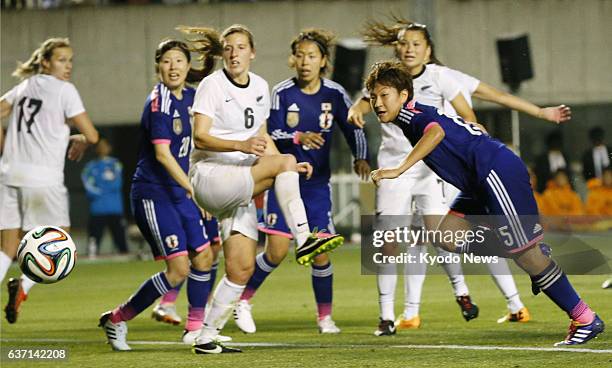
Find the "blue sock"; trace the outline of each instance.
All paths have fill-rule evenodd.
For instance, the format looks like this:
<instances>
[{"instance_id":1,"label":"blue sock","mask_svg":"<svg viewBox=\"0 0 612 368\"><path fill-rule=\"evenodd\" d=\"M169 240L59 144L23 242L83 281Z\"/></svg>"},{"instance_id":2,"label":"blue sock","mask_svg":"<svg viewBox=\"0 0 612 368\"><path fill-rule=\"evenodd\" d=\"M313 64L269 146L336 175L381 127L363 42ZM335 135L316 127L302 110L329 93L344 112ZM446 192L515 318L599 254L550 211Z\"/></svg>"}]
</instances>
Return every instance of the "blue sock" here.
<instances>
[{"instance_id":1,"label":"blue sock","mask_svg":"<svg viewBox=\"0 0 612 368\"><path fill-rule=\"evenodd\" d=\"M531 277L532 282L563 310L571 316L571 313L581 300L564 273L555 262L551 261L550 265L541 273Z\"/></svg>"},{"instance_id":2,"label":"blue sock","mask_svg":"<svg viewBox=\"0 0 612 368\"><path fill-rule=\"evenodd\" d=\"M312 284L318 311L318 318L321 319L331 314L332 310L333 286L333 269L331 263L323 266L312 265Z\"/></svg>"},{"instance_id":3,"label":"blue sock","mask_svg":"<svg viewBox=\"0 0 612 368\"><path fill-rule=\"evenodd\" d=\"M125 321L133 319L133 318L155 302L160 296L166 294L172 287L169 283L164 272L159 272L143 283L134 295L133 294L125 304L114 310L112 318L119 316L121 320Z\"/></svg>"},{"instance_id":4,"label":"blue sock","mask_svg":"<svg viewBox=\"0 0 612 368\"><path fill-rule=\"evenodd\" d=\"M256 260L255 269L244 290L239 300L250 300L269 274L278 266L269 261L266 256L264 251L256 256Z\"/></svg>"},{"instance_id":5,"label":"blue sock","mask_svg":"<svg viewBox=\"0 0 612 368\"><path fill-rule=\"evenodd\" d=\"M187 331L193 331L198 329L201 327L204 317L204 311L210 289L210 271L200 271L191 267L187 282L187 295L189 306L186 327Z\"/></svg>"}]
</instances>

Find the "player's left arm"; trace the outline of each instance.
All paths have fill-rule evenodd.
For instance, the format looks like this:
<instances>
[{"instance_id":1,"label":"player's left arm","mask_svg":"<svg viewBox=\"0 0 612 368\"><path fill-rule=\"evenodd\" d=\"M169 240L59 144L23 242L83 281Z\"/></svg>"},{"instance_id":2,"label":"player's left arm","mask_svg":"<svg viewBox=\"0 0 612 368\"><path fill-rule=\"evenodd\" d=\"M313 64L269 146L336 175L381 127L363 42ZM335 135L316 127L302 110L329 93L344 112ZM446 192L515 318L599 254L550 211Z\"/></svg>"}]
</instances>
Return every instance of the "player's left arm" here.
<instances>
[{"instance_id":1,"label":"player's left arm","mask_svg":"<svg viewBox=\"0 0 612 368\"><path fill-rule=\"evenodd\" d=\"M347 94L344 91L341 95L341 101L337 105L339 106L336 120L341 130L346 141L350 148L354 158L353 164L353 168L356 174L363 180L367 180L370 172L371 168L368 162L368 148L367 141L364 130L353 125L348 122L348 114L351 107L351 101Z\"/></svg>"},{"instance_id":2,"label":"player's left arm","mask_svg":"<svg viewBox=\"0 0 612 368\"><path fill-rule=\"evenodd\" d=\"M12 110L12 104L5 100L7 99L3 99L1 100L0 101L0 119L3 119L9 116ZM0 153L2 152L3 148L4 134L2 124L0 124Z\"/></svg>"},{"instance_id":3,"label":"player's left arm","mask_svg":"<svg viewBox=\"0 0 612 368\"><path fill-rule=\"evenodd\" d=\"M385 179L392 179L396 178L431 153L444 138L445 136L445 132L439 124L435 122L431 122L426 126L424 134L414 147L413 149L397 168L386 169L382 168L371 172L371 177L375 185L379 185L380 180Z\"/></svg>"},{"instance_id":4,"label":"player's left arm","mask_svg":"<svg viewBox=\"0 0 612 368\"><path fill-rule=\"evenodd\" d=\"M86 112L85 111L77 115L68 119L70 124L74 126L78 130L80 134L75 134L70 136L70 146L68 152L68 158L71 160L78 161L83 157L84 153L90 144L96 144L99 139L99 134Z\"/></svg>"},{"instance_id":5,"label":"player's left arm","mask_svg":"<svg viewBox=\"0 0 612 368\"><path fill-rule=\"evenodd\" d=\"M485 83L480 82L473 95L475 97L479 99L495 103L530 115L534 117L556 123L558 124L567 121L571 119L571 111L570 107L563 105L542 108L528 101L497 89Z\"/></svg>"}]
</instances>

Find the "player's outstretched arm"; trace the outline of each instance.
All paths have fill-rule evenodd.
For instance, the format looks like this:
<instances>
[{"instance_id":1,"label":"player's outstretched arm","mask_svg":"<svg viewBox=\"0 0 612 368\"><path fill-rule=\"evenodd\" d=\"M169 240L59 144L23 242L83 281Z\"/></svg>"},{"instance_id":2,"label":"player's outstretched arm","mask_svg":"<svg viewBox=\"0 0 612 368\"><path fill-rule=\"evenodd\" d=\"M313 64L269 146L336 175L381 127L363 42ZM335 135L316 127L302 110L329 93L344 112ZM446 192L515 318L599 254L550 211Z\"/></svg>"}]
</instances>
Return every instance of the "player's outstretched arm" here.
<instances>
[{"instance_id":1,"label":"player's outstretched arm","mask_svg":"<svg viewBox=\"0 0 612 368\"><path fill-rule=\"evenodd\" d=\"M436 123L430 123L425 133L417 143L409 154L397 168L387 169L382 168L372 171L371 177L375 185L379 185L380 180L385 179L392 179L396 178L432 152L445 136L444 130Z\"/></svg>"},{"instance_id":2,"label":"player's outstretched arm","mask_svg":"<svg viewBox=\"0 0 612 368\"><path fill-rule=\"evenodd\" d=\"M557 123L561 123L571 119L571 110L568 106L562 105L542 108L528 101L521 98L499 90L481 81L473 95L473 96L479 99L491 102L528 114L537 118Z\"/></svg>"},{"instance_id":3,"label":"player's outstretched arm","mask_svg":"<svg viewBox=\"0 0 612 368\"><path fill-rule=\"evenodd\" d=\"M364 98L361 98L351 106L348 112L347 121L352 124L358 126L359 128L363 128L365 124L364 116L371 112L372 110L370 103Z\"/></svg>"}]
</instances>

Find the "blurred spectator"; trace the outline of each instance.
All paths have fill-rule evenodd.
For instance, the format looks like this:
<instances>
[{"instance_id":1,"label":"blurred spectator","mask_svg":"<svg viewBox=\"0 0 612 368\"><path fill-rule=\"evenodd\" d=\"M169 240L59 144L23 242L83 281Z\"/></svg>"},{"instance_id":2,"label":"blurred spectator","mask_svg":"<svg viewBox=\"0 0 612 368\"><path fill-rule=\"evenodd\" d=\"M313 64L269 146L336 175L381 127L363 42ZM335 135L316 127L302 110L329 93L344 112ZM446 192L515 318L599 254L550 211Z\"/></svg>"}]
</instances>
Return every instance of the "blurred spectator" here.
<instances>
[{"instance_id":1,"label":"blurred spectator","mask_svg":"<svg viewBox=\"0 0 612 368\"><path fill-rule=\"evenodd\" d=\"M602 175L601 179L596 179L599 185L594 185L590 188L587 199L586 210L587 214L593 215L612 216L612 167L608 166L602 170Z\"/></svg>"},{"instance_id":2,"label":"blurred spectator","mask_svg":"<svg viewBox=\"0 0 612 368\"><path fill-rule=\"evenodd\" d=\"M582 158L583 168L583 176L587 183L590 179L597 178L601 179L602 175L603 169L611 165L611 161L612 149L611 149L605 145L605 131L600 126L592 128L589 132L589 139L592 145L592 147L584 153Z\"/></svg>"},{"instance_id":3,"label":"blurred spectator","mask_svg":"<svg viewBox=\"0 0 612 368\"><path fill-rule=\"evenodd\" d=\"M550 206L551 215L561 216L576 215L580 215L584 213L583 205L581 200L577 193L571 188L567 172L563 169L558 169L542 195Z\"/></svg>"},{"instance_id":4,"label":"blurred spectator","mask_svg":"<svg viewBox=\"0 0 612 368\"><path fill-rule=\"evenodd\" d=\"M90 220L88 226L89 246L88 244L89 257L93 258L97 255L99 247L105 228L109 225L112 235L113 241L118 251L122 254L128 253L125 230L126 223L123 214L122 185L122 165L116 158L109 156L113 148L106 138L101 138L96 148L97 159L90 161L85 167L81 176L88 197L90 201Z\"/></svg>"},{"instance_id":5,"label":"blurred spectator","mask_svg":"<svg viewBox=\"0 0 612 368\"><path fill-rule=\"evenodd\" d=\"M528 172L529 174L531 187L538 207L538 211L540 215L545 215L543 216L551 215L552 209L544 195L540 193L536 190L537 186L537 177L531 167L528 167Z\"/></svg>"},{"instance_id":6,"label":"blurred spectator","mask_svg":"<svg viewBox=\"0 0 612 368\"><path fill-rule=\"evenodd\" d=\"M547 151L536 158L535 174L536 174L538 180L537 191L540 192L547 188L548 182L555 173L560 169L569 170L569 161L566 154L562 151L563 143L563 138L561 130L556 130L550 133L549 133L546 139ZM571 187L571 176L568 171L569 183Z\"/></svg>"}]
</instances>

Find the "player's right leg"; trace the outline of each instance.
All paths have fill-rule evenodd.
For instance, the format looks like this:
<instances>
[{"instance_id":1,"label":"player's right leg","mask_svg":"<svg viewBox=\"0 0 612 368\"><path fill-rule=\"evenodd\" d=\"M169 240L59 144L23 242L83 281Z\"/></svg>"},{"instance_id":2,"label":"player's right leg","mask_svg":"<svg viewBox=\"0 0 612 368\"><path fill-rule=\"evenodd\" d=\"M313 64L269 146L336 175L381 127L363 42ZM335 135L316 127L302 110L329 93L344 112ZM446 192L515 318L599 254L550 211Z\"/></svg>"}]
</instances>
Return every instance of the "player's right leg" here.
<instances>
[{"instance_id":1,"label":"player's right leg","mask_svg":"<svg viewBox=\"0 0 612 368\"><path fill-rule=\"evenodd\" d=\"M319 237L312 233L307 217L304 204L300 195L299 176L297 169L297 164L294 155L277 155L260 157L251 168L254 185L253 195L256 195L274 186L276 197L287 224L296 242L296 258L298 263L305 265L310 265L317 254L328 252L343 244L344 238L338 234L323 238Z\"/></svg>"},{"instance_id":2,"label":"player's right leg","mask_svg":"<svg viewBox=\"0 0 612 368\"><path fill-rule=\"evenodd\" d=\"M1 232L0 243L0 282L2 282L16 254L20 239L20 232L23 222L22 214L19 203L19 188L7 186L0 183L0 202L3 206L0 206L0 228Z\"/></svg>"},{"instance_id":3,"label":"player's right leg","mask_svg":"<svg viewBox=\"0 0 612 368\"><path fill-rule=\"evenodd\" d=\"M183 230L180 216L173 203L169 201L140 198L132 198L132 206L138 227L150 246L156 260L165 260L167 268L165 272L160 272L147 279L128 300L111 311L102 314L99 321L99 326L103 328L106 334L108 342L114 350L132 350L127 343L127 321L131 320L151 305L161 296L177 285L184 281L190 272L188 253L186 245L186 236Z\"/></svg>"}]
</instances>

